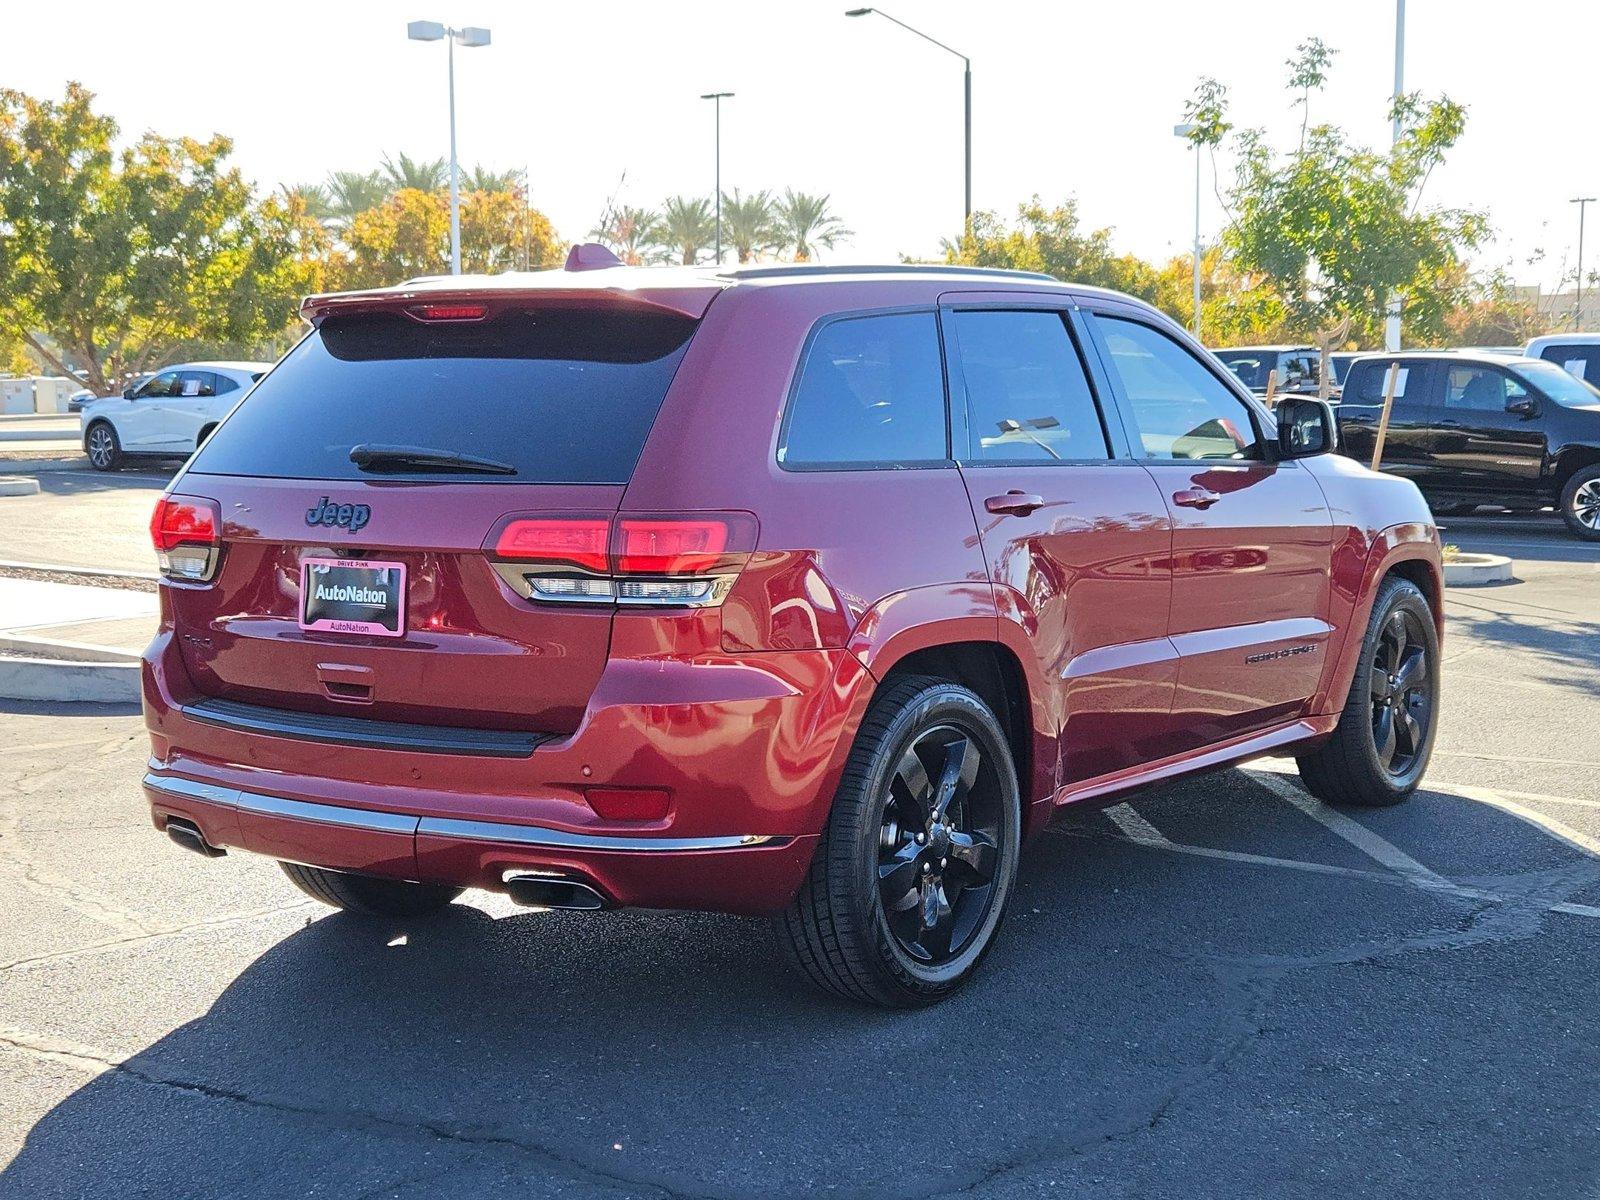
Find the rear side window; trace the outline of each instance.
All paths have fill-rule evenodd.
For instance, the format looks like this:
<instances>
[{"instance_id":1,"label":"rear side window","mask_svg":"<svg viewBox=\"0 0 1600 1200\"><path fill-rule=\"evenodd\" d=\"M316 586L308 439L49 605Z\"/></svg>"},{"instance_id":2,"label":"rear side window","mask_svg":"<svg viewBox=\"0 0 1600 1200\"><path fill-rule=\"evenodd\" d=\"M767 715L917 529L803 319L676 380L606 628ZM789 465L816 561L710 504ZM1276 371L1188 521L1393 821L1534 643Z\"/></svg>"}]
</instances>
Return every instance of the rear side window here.
<instances>
[{"instance_id":1,"label":"rear side window","mask_svg":"<svg viewBox=\"0 0 1600 1200\"><path fill-rule=\"evenodd\" d=\"M1600 387L1600 344L1555 344L1547 346L1540 352L1540 357L1557 364L1574 377Z\"/></svg>"},{"instance_id":2,"label":"rear side window","mask_svg":"<svg viewBox=\"0 0 1600 1200\"><path fill-rule=\"evenodd\" d=\"M1366 360L1351 366L1341 401L1343 405L1381 406L1384 400L1389 370L1392 363L1379 360ZM1407 401L1422 402L1415 384L1426 367L1401 363L1397 375L1395 399L1397 403Z\"/></svg>"},{"instance_id":3,"label":"rear side window","mask_svg":"<svg viewBox=\"0 0 1600 1200\"><path fill-rule=\"evenodd\" d=\"M973 310L953 313L968 410L970 438L969 458L974 461L1106 460L1109 450L1099 412L1076 347L1061 314L1055 312Z\"/></svg>"},{"instance_id":4,"label":"rear side window","mask_svg":"<svg viewBox=\"0 0 1600 1200\"><path fill-rule=\"evenodd\" d=\"M926 464L947 461L945 396L938 328L933 312L914 312L841 319L826 323L813 338L791 398L778 456L780 464L793 468L838 468Z\"/></svg>"},{"instance_id":5,"label":"rear side window","mask_svg":"<svg viewBox=\"0 0 1600 1200\"><path fill-rule=\"evenodd\" d=\"M198 453L190 469L202 473L337 480L367 478L348 458L352 447L364 443L400 444L491 459L513 465L516 475L448 475L452 480L492 483L627 483L692 333L694 321L665 314L567 308L506 312L481 322L428 324L401 314L378 313L329 318L265 377Z\"/></svg>"}]
</instances>

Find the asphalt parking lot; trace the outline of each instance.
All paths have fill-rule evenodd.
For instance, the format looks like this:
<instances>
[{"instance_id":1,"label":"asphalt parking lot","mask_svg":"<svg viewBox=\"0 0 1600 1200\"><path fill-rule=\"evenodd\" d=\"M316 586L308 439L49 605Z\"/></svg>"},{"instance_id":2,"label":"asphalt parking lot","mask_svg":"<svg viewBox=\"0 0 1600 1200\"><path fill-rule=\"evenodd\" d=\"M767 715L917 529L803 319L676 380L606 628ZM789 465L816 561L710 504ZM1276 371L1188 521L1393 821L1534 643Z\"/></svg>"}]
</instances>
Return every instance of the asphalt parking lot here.
<instances>
[{"instance_id":1,"label":"asphalt parking lot","mask_svg":"<svg viewBox=\"0 0 1600 1200\"><path fill-rule=\"evenodd\" d=\"M1600 653L1600 548L1571 541L1555 518L1451 519L1447 540L1516 557L1518 582L1448 594L1443 725L1425 791L1397 810L1329 811L1299 789L1289 763L1264 763L1151 789L1104 810L1072 813L1030 850L1002 939L976 983L931 1012L868 1012L808 991L787 973L761 921L670 913L538 914L474 893L434 921L372 925L307 902L269 862L237 854L214 862L179 852L150 827L137 785L147 748L134 711L0 702L0 1165L0 1197L252 1196L1033 1197L1590 1196L1600 1179ZM26 510L0 507L0 558L149 568L141 531L159 483L131 476L71 483L63 474ZM83 501L98 503L102 545L81 541Z\"/></svg>"}]
</instances>

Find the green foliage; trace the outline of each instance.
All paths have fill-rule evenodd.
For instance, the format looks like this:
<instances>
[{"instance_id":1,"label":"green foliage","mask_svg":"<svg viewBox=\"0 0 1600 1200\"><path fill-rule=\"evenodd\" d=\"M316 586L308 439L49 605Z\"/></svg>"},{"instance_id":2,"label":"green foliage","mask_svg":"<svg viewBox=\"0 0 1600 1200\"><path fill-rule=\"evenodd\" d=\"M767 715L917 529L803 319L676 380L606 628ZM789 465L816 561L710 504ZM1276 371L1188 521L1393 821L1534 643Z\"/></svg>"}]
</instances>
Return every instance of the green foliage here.
<instances>
[{"instance_id":1,"label":"green foliage","mask_svg":"<svg viewBox=\"0 0 1600 1200\"><path fill-rule=\"evenodd\" d=\"M829 208L830 196L809 194L786 189L783 198L776 203L776 218L780 231L781 249L792 251L794 262L806 262L812 258L816 247L831 249L840 241L854 235Z\"/></svg>"},{"instance_id":2,"label":"green foliage","mask_svg":"<svg viewBox=\"0 0 1600 1200\"><path fill-rule=\"evenodd\" d=\"M739 264L747 263L760 254L774 251L784 244L785 232L772 194L765 190L744 197L736 187L731 194L724 193L722 200L724 242L735 250Z\"/></svg>"},{"instance_id":3,"label":"green foliage","mask_svg":"<svg viewBox=\"0 0 1600 1200\"><path fill-rule=\"evenodd\" d=\"M94 111L91 94L71 83L60 102L32 98L11 89L0 93L0 333L29 346L51 369L66 373L66 358L82 365L83 382L100 391L118 374L144 369L181 345L197 341L249 343L287 325L314 271L300 254L302 202L255 201L247 182L225 163L232 144L220 135L205 141L148 134L123 151L114 150L115 123Z\"/></svg>"},{"instance_id":4,"label":"green foliage","mask_svg":"<svg viewBox=\"0 0 1600 1200\"><path fill-rule=\"evenodd\" d=\"M703 253L715 246L716 220L712 202L705 198L689 198L681 196L672 196L663 203L660 220L652 231L659 247L674 260L685 266L697 264Z\"/></svg>"},{"instance_id":5,"label":"green foliage","mask_svg":"<svg viewBox=\"0 0 1600 1200\"><path fill-rule=\"evenodd\" d=\"M626 265L639 265L656 256L660 244L657 229L660 218L657 212L640 207L623 205L610 210L600 224L591 231L589 235L611 248Z\"/></svg>"},{"instance_id":6,"label":"green foliage","mask_svg":"<svg viewBox=\"0 0 1600 1200\"><path fill-rule=\"evenodd\" d=\"M410 189L426 192L440 190L448 185L448 165L445 159L423 160L414 160L402 152L394 160L384 155L381 165L381 173L394 192Z\"/></svg>"},{"instance_id":7,"label":"green foliage","mask_svg":"<svg viewBox=\"0 0 1600 1200\"><path fill-rule=\"evenodd\" d=\"M1153 302L1158 292L1157 270L1133 255L1118 255L1111 249L1111 229L1085 230L1081 228L1077 199L1068 199L1048 210L1037 195L1018 208L1016 225L1010 228L998 214L986 211L974 213L970 230L955 242L945 242L945 262L957 265L980 266L1043 272L1062 280L1117 289Z\"/></svg>"},{"instance_id":8,"label":"green foliage","mask_svg":"<svg viewBox=\"0 0 1600 1200\"><path fill-rule=\"evenodd\" d=\"M1192 126L1187 138L1198 146L1216 147L1221 144L1233 127L1226 119L1227 103L1227 88L1214 78L1204 77L1199 82L1192 97L1186 103L1183 111L1184 121Z\"/></svg>"}]
</instances>

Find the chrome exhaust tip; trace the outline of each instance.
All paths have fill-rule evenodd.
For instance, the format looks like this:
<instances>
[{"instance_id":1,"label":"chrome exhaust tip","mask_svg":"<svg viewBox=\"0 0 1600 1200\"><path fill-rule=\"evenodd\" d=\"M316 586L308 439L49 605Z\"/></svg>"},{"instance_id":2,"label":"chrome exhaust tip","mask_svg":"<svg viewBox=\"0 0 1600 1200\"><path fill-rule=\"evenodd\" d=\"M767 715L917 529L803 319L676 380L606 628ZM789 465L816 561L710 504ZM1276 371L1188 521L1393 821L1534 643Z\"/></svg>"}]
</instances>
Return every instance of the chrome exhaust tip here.
<instances>
[{"instance_id":1,"label":"chrome exhaust tip","mask_svg":"<svg viewBox=\"0 0 1600 1200\"><path fill-rule=\"evenodd\" d=\"M558 875L522 870L507 870L502 879L512 900L526 906L550 909L586 911L600 911L610 906L605 898L589 884Z\"/></svg>"},{"instance_id":2,"label":"chrome exhaust tip","mask_svg":"<svg viewBox=\"0 0 1600 1200\"><path fill-rule=\"evenodd\" d=\"M169 817L165 828L170 839L179 846L211 858L226 856L226 852L223 848L212 846L197 825L185 818Z\"/></svg>"}]
</instances>

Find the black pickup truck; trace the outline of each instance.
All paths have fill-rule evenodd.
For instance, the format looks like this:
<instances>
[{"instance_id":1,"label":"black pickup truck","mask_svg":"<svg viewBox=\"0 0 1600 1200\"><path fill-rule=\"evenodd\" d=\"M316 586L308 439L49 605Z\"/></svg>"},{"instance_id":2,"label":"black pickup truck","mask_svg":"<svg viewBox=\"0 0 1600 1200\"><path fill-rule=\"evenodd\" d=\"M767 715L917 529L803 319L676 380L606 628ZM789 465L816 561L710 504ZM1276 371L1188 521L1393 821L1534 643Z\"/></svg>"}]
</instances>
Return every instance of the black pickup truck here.
<instances>
[{"instance_id":1,"label":"black pickup truck","mask_svg":"<svg viewBox=\"0 0 1600 1200\"><path fill-rule=\"evenodd\" d=\"M1381 468L1414 479L1438 514L1469 510L1479 504L1498 504L1514 511L1556 506L1575 536L1600 542L1600 391L1551 362L1507 355L1442 351L1366 355L1350 365L1337 414L1342 450L1361 461L1370 462L1391 364L1398 364L1399 372Z\"/></svg>"}]
</instances>

